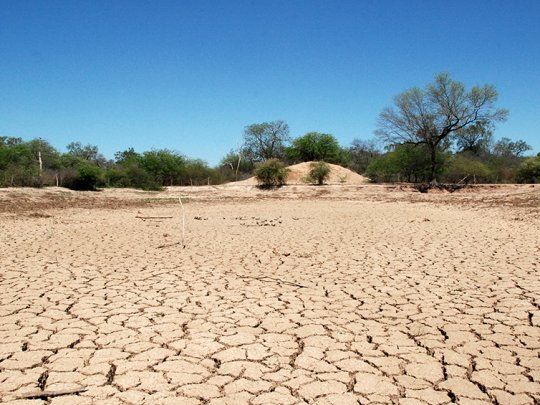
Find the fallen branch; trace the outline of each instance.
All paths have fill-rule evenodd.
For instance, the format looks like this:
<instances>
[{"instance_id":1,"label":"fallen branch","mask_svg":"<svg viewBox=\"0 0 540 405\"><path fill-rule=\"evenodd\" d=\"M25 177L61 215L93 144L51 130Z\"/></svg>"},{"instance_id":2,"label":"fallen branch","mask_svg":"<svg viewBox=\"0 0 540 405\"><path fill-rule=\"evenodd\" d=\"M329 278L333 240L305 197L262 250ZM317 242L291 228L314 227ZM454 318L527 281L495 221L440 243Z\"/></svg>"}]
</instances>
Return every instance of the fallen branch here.
<instances>
[{"instance_id":1,"label":"fallen branch","mask_svg":"<svg viewBox=\"0 0 540 405\"><path fill-rule=\"evenodd\" d=\"M174 217L172 216L136 216L135 218L146 220L144 219L170 219Z\"/></svg>"},{"instance_id":2,"label":"fallen branch","mask_svg":"<svg viewBox=\"0 0 540 405\"><path fill-rule=\"evenodd\" d=\"M51 391L43 390L45 391L39 391L31 392L23 394L18 397L20 399L40 399L47 400L48 398L60 396L79 394L88 390L88 388L82 387L81 388L67 389L63 390Z\"/></svg>"},{"instance_id":3,"label":"fallen branch","mask_svg":"<svg viewBox=\"0 0 540 405\"><path fill-rule=\"evenodd\" d=\"M175 242L173 243L161 245L157 247L159 249L173 246L177 245L179 245L182 243L180 242Z\"/></svg>"},{"instance_id":4,"label":"fallen branch","mask_svg":"<svg viewBox=\"0 0 540 405\"><path fill-rule=\"evenodd\" d=\"M265 279L285 284L302 288L308 288L307 286L291 282L277 278L275 278L267 276L260 277L246 276L237 276L240 278L246 278L253 279L259 281L266 281Z\"/></svg>"},{"instance_id":5,"label":"fallen branch","mask_svg":"<svg viewBox=\"0 0 540 405\"><path fill-rule=\"evenodd\" d=\"M470 175L466 175L466 176L457 182L456 184L459 185L465 181L469 176Z\"/></svg>"},{"instance_id":6,"label":"fallen branch","mask_svg":"<svg viewBox=\"0 0 540 405\"><path fill-rule=\"evenodd\" d=\"M445 190L451 193L458 190L468 187L467 183L462 184L456 183L458 184L431 183L419 183L412 186L413 188L421 193L428 193L428 191L432 189L436 189L441 191Z\"/></svg>"},{"instance_id":7,"label":"fallen branch","mask_svg":"<svg viewBox=\"0 0 540 405\"><path fill-rule=\"evenodd\" d=\"M180 196L179 200L182 212L182 226L181 241L168 244L161 245L156 248L160 249L173 246L180 245L184 248L185 248L185 210ZM160 217L144 217L138 216L135 218L146 219L156 219L173 218L172 216Z\"/></svg>"}]
</instances>

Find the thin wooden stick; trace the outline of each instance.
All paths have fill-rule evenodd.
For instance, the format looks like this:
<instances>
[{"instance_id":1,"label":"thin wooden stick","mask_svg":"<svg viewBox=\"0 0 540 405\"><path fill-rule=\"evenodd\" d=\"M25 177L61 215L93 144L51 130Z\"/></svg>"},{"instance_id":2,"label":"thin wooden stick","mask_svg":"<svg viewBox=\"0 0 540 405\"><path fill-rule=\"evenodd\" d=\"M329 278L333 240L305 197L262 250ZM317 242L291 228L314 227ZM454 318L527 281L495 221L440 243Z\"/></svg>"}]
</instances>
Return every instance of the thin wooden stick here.
<instances>
[{"instance_id":1,"label":"thin wooden stick","mask_svg":"<svg viewBox=\"0 0 540 405\"><path fill-rule=\"evenodd\" d=\"M19 396L19 399L47 399L53 397L68 395L72 395L81 393L87 391L89 388L82 388L68 389L64 390L50 391L38 391L26 393Z\"/></svg>"},{"instance_id":2,"label":"thin wooden stick","mask_svg":"<svg viewBox=\"0 0 540 405\"><path fill-rule=\"evenodd\" d=\"M469 177L469 174L467 175L463 178L456 183L459 184L461 183Z\"/></svg>"},{"instance_id":3,"label":"thin wooden stick","mask_svg":"<svg viewBox=\"0 0 540 405\"><path fill-rule=\"evenodd\" d=\"M173 243L161 245L157 247L159 249L173 246L177 245L179 245L182 243L180 242L175 242Z\"/></svg>"},{"instance_id":4,"label":"thin wooden stick","mask_svg":"<svg viewBox=\"0 0 540 405\"><path fill-rule=\"evenodd\" d=\"M137 216L134 218L143 219L170 219L174 217L172 216Z\"/></svg>"},{"instance_id":5,"label":"thin wooden stick","mask_svg":"<svg viewBox=\"0 0 540 405\"><path fill-rule=\"evenodd\" d=\"M182 238L181 243L183 248L185 248L185 210L182 202L181 197L179 197L179 201L181 206L182 212Z\"/></svg>"},{"instance_id":6,"label":"thin wooden stick","mask_svg":"<svg viewBox=\"0 0 540 405\"><path fill-rule=\"evenodd\" d=\"M265 281L270 280L276 282L282 283L288 285L294 286L302 288L308 288L307 286L300 284L299 284L285 280L268 276L255 277L253 276L246 276L236 275L240 278L244 278L253 279L259 281Z\"/></svg>"}]
</instances>

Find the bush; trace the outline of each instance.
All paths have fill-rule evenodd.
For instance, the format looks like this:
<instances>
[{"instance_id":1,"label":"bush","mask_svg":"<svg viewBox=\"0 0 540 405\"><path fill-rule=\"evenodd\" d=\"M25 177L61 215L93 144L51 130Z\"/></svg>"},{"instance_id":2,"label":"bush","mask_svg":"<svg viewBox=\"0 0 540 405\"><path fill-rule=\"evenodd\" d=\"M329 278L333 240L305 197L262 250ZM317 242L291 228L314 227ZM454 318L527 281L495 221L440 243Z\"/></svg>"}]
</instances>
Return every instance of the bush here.
<instances>
[{"instance_id":1,"label":"bush","mask_svg":"<svg viewBox=\"0 0 540 405\"><path fill-rule=\"evenodd\" d=\"M252 161L244 157L240 154L234 151L230 151L221 161L218 169L220 173L223 178L229 181L236 181L244 179L250 177L254 169L254 165Z\"/></svg>"},{"instance_id":2,"label":"bush","mask_svg":"<svg viewBox=\"0 0 540 405\"><path fill-rule=\"evenodd\" d=\"M176 152L165 149L160 150L153 150L144 152L140 158L139 164L145 171L151 175L155 182L163 186L171 186L177 184L181 184L182 178L186 171L186 158L182 155Z\"/></svg>"},{"instance_id":3,"label":"bush","mask_svg":"<svg viewBox=\"0 0 540 405\"><path fill-rule=\"evenodd\" d=\"M521 183L540 183L540 155L535 157L529 158L522 162L518 170L517 175L517 181Z\"/></svg>"},{"instance_id":4,"label":"bush","mask_svg":"<svg viewBox=\"0 0 540 405\"><path fill-rule=\"evenodd\" d=\"M133 162L129 162L124 166L120 166L109 168L106 173L107 179L107 185L111 187L127 187L136 188L149 191L159 191L163 189L153 178L152 176L137 164Z\"/></svg>"},{"instance_id":5,"label":"bush","mask_svg":"<svg viewBox=\"0 0 540 405\"><path fill-rule=\"evenodd\" d=\"M366 169L365 174L371 181L376 183L385 182L389 182L395 180L396 173L399 171L391 155L387 154L386 155L375 157L369 164Z\"/></svg>"},{"instance_id":6,"label":"bush","mask_svg":"<svg viewBox=\"0 0 540 405\"><path fill-rule=\"evenodd\" d=\"M289 169L285 167L284 163L276 159L270 159L258 164L255 169L255 176L261 187L267 188L274 187L278 187L284 185L286 182L287 177L289 173Z\"/></svg>"},{"instance_id":7,"label":"bush","mask_svg":"<svg viewBox=\"0 0 540 405\"><path fill-rule=\"evenodd\" d=\"M491 171L487 165L472 156L468 156L465 154L458 154L451 159L444 177L446 181L453 183L463 181L467 183L472 180L475 182L485 182L489 181L491 175Z\"/></svg>"},{"instance_id":8,"label":"bush","mask_svg":"<svg viewBox=\"0 0 540 405\"><path fill-rule=\"evenodd\" d=\"M372 159L366 170L366 175L374 182L404 181L413 183L429 181L430 176L430 160L429 151L422 145L414 146L416 145L401 144L403 145L396 145L393 150L381 156ZM438 152L437 157L438 169L436 174L441 174L444 167L445 159L445 154Z\"/></svg>"},{"instance_id":9,"label":"bush","mask_svg":"<svg viewBox=\"0 0 540 405\"><path fill-rule=\"evenodd\" d=\"M86 163L80 163L77 168L76 173L74 178L68 180L67 187L76 190L84 190L95 191L98 185L100 185L103 181L104 174L101 168L92 164Z\"/></svg>"},{"instance_id":10,"label":"bush","mask_svg":"<svg viewBox=\"0 0 540 405\"><path fill-rule=\"evenodd\" d=\"M318 185L323 185L325 181L329 178L330 174L330 167L326 162L321 161L319 162L312 162L310 165L310 170L308 176L309 181Z\"/></svg>"}]
</instances>

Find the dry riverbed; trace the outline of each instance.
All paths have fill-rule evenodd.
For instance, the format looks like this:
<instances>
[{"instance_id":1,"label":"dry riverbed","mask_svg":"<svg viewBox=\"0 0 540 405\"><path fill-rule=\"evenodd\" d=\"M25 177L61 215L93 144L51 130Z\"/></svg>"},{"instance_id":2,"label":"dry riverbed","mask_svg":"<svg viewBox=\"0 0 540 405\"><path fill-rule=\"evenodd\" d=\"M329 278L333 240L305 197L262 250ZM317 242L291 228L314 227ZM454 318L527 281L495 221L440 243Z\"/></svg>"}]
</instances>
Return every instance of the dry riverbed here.
<instances>
[{"instance_id":1,"label":"dry riverbed","mask_svg":"<svg viewBox=\"0 0 540 405\"><path fill-rule=\"evenodd\" d=\"M22 189L0 190L0 402L27 404L139 404L143 403L198 404L354 404L383 403L420 404L465 403L533 404L540 402L540 188L528 186L483 186L452 193L417 193L404 186L293 186L266 192L249 186L171 188L158 194L127 190L109 190L97 193L77 193L61 189L30 190ZM183 199L186 219L184 247L182 243L180 195Z\"/></svg>"}]
</instances>

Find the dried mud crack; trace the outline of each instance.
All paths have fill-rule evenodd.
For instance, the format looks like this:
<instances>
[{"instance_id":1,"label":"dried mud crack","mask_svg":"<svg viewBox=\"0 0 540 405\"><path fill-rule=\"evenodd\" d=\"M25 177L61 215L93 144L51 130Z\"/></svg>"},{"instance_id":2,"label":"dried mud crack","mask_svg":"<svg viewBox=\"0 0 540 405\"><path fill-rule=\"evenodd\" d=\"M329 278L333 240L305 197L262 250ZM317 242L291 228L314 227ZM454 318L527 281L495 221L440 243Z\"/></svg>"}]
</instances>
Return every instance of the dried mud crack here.
<instances>
[{"instance_id":1,"label":"dried mud crack","mask_svg":"<svg viewBox=\"0 0 540 405\"><path fill-rule=\"evenodd\" d=\"M526 206L488 206L488 195L457 205L461 191L451 193L452 203L418 193L406 201L343 198L330 191L316 199L275 193L277 197L231 201L217 195L186 204L187 216L185 249L177 245L180 232L177 207L168 205L142 207L119 202L115 208L89 204L35 215L0 215L0 403L16 403L161 404L366 404L377 403L416 404L540 404L540 274L539 249L540 221L525 214ZM166 218L162 221L141 221L137 216ZM26 201L25 209L37 210Z\"/></svg>"}]
</instances>

